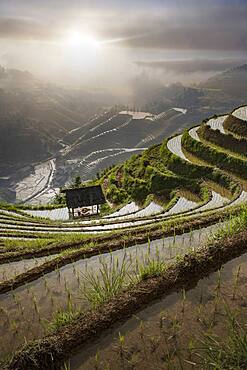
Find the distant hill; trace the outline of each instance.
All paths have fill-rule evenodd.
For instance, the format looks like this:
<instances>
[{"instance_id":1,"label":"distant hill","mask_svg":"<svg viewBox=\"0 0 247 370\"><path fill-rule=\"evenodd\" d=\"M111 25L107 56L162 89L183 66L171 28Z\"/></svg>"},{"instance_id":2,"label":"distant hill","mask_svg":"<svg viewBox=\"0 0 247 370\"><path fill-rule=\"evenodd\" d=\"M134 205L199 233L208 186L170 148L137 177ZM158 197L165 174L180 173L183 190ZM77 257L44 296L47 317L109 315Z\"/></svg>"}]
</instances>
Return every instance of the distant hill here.
<instances>
[{"instance_id":1,"label":"distant hill","mask_svg":"<svg viewBox=\"0 0 247 370\"><path fill-rule=\"evenodd\" d=\"M112 105L113 98L101 91L86 91L82 89L77 89L57 86L39 81L33 75L26 71L21 71L0 67L0 175L4 175L8 172L13 172L24 165L28 165L47 158L54 154L63 147L63 139L72 130L82 126L104 105Z\"/></svg>"},{"instance_id":2,"label":"distant hill","mask_svg":"<svg viewBox=\"0 0 247 370\"><path fill-rule=\"evenodd\" d=\"M56 170L53 180L53 186L61 186L79 173L84 181L90 179L105 168L127 159L134 153L139 153L144 148L160 142L166 137L196 122L200 122L207 117L226 111L231 111L234 107L246 103L247 64L217 75L200 85L184 86L180 83L165 86L160 83L153 85L143 79L141 85L137 81L132 97L125 101L104 90L91 91L80 88L66 87L40 81L27 71L20 71L13 69L0 68L0 177L10 177L8 181L4 179L0 183L0 190L14 189L17 182L32 172L32 166L41 161L45 161L49 158L56 158ZM124 110L148 112L160 118L155 120L141 119L135 119L130 115L118 114ZM186 110L186 115L173 109L177 107Z\"/></svg>"},{"instance_id":3,"label":"distant hill","mask_svg":"<svg viewBox=\"0 0 247 370\"><path fill-rule=\"evenodd\" d=\"M233 68L222 73L216 75L207 80L205 83L200 85L204 87L220 90L230 96L237 98L246 98L247 94L246 90L247 82L247 64L245 64L240 66Z\"/></svg>"}]
</instances>

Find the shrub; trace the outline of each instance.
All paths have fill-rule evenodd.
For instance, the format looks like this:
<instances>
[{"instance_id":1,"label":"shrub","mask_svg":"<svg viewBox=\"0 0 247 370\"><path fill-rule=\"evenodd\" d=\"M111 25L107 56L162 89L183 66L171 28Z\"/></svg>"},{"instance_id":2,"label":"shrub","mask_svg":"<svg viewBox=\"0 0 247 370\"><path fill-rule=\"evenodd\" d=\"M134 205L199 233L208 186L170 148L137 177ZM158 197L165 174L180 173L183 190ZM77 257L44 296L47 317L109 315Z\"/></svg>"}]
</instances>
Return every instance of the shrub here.
<instances>
[{"instance_id":1,"label":"shrub","mask_svg":"<svg viewBox=\"0 0 247 370\"><path fill-rule=\"evenodd\" d=\"M210 128L210 127L206 125L202 125L198 130L198 134L204 139L216 145L236 153L247 156L247 140L235 138L232 134L223 134L218 130L214 130Z\"/></svg>"},{"instance_id":2,"label":"shrub","mask_svg":"<svg viewBox=\"0 0 247 370\"><path fill-rule=\"evenodd\" d=\"M190 136L188 131L185 131L182 137L182 146L189 152L194 155L211 164L216 166L221 169L227 171L234 173L244 179L247 179L247 162L218 151L202 143L197 141Z\"/></svg>"},{"instance_id":3,"label":"shrub","mask_svg":"<svg viewBox=\"0 0 247 370\"><path fill-rule=\"evenodd\" d=\"M232 115L228 115L224 123L224 126L225 130L233 133L239 136L247 137L247 123L244 121Z\"/></svg>"},{"instance_id":4,"label":"shrub","mask_svg":"<svg viewBox=\"0 0 247 370\"><path fill-rule=\"evenodd\" d=\"M135 179L132 185L131 192L132 199L138 202L139 202L143 203L150 192L150 188L148 183L146 181L139 179Z\"/></svg>"}]
</instances>

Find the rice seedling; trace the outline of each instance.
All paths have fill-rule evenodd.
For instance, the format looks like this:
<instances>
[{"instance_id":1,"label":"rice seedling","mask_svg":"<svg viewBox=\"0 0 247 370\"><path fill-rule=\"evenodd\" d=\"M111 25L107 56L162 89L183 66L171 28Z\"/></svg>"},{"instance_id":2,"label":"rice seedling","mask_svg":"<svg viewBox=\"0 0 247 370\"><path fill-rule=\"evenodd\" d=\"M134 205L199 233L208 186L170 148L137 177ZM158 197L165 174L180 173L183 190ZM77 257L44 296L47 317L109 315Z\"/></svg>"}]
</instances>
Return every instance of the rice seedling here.
<instances>
[{"instance_id":1,"label":"rice seedling","mask_svg":"<svg viewBox=\"0 0 247 370\"><path fill-rule=\"evenodd\" d=\"M185 310L185 306L186 296L186 292L184 288L182 291L182 306L181 311L184 315Z\"/></svg>"},{"instance_id":2,"label":"rice seedling","mask_svg":"<svg viewBox=\"0 0 247 370\"><path fill-rule=\"evenodd\" d=\"M241 266L242 265L239 265L237 270L237 274L234 277L234 282L233 291L232 300L235 300L237 292L238 285L239 281Z\"/></svg>"},{"instance_id":3,"label":"rice seedling","mask_svg":"<svg viewBox=\"0 0 247 370\"><path fill-rule=\"evenodd\" d=\"M48 325L48 331L51 332L52 332L56 331L63 326L70 324L72 322L79 316L80 312L78 311L73 310L71 306L65 311L58 310L53 316L52 320Z\"/></svg>"},{"instance_id":4,"label":"rice seedling","mask_svg":"<svg viewBox=\"0 0 247 370\"><path fill-rule=\"evenodd\" d=\"M122 365L122 369L126 368L125 367L124 355L125 349L124 351L125 338L123 334L122 336L120 332L119 335L118 339L119 343L119 351Z\"/></svg>"},{"instance_id":5,"label":"rice seedling","mask_svg":"<svg viewBox=\"0 0 247 370\"><path fill-rule=\"evenodd\" d=\"M100 266L99 273L96 275L93 271L89 271L85 273L82 273L83 279L84 279L83 294L91 305L95 307L105 302L114 296L121 291L124 287L128 285L129 269L129 265L126 260L126 254L125 252L121 264L118 259L113 259L109 266L106 261L100 257Z\"/></svg>"},{"instance_id":6,"label":"rice seedling","mask_svg":"<svg viewBox=\"0 0 247 370\"><path fill-rule=\"evenodd\" d=\"M216 292L216 296L219 297L220 293L221 285L222 269L222 268L218 270L217 273L217 279Z\"/></svg>"},{"instance_id":7,"label":"rice seedling","mask_svg":"<svg viewBox=\"0 0 247 370\"><path fill-rule=\"evenodd\" d=\"M233 235L237 234L247 228L247 207L243 206L238 214L239 215L230 215L228 220L225 225L224 225L216 232L209 238L209 242L214 242L215 240L219 240L223 238L232 236Z\"/></svg>"},{"instance_id":8,"label":"rice seedling","mask_svg":"<svg viewBox=\"0 0 247 370\"><path fill-rule=\"evenodd\" d=\"M33 294L33 298L32 296L33 300L33 302L36 313L39 315L39 309L37 300L35 296Z\"/></svg>"},{"instance_id":9,"label":"rice seedling","mask_svg":"<svg viewBox=\"0 0 247 370\"><path fill-rule=\"evenodd\" d=\"M175 225L174 223L173 230L173 245L177 244L176 243L176 230Z\"/></svg>"},{"instance_id":10,"label":"rice seedling","mask_svg":"<svg viewBox=\"0 0 247 370\"><path fill-rule=\"evenodd\" d=\"M159 276L164 272L167 265L162 261L151 259L147 260L149 261L145 261L145 264L139 265L138 264L137 277L140 280L144 280L152 276Z\"/></svg>"},{"instance_id":11,"label":"rice seedling","mask_svg":"<svg viewBox=\"0 0 247 370\"><path fill-rule=\"evenodd\" d=\"M99 358L99 354L98 349L97 351L94 358L95 362L95 370L98 370L99 368L100 359Z\"/></svg>"},{"instance_id":12,"label":"rice seedling","mask_svg":"<svg viewBox=\"0 0 247 370\"><path fill-rule=\"evenodd\" d=\"M224 339L213 333L203 333L202 337L200 340L200 347L195 347L194 352L197 366L201 366L203 368L222 369L226 370L235 369L246 369L247 365L247 337L246 328L238 322L237 318L233 312L231 311L229 307L225 306L226 320L226 329L228 325L228 332Z\"/></svg>"},{"instance_id":13,"label":"rice seedling","mask_svg":"<svg viewBox=\"0 0 247 370\"><path fill-rule=\"evenodd\" d=\"M97 274L89 268L90 262L83 262L84 274L82 274L76 266L81 266L78 264L71 264L70 276L68 280L64 279L64 286L60 287L67 293L63 295L63 301L61 306L67 307L64 316L62 311L60 311L61 315L58 319L56 325L65 325L74 319L75 306L73 306L73 298L71 292L71 283L70 278L77 280L80 291L86 292L86 297L93 307L105 302L133 282L145 279L150 276L158 276L162 274L166 268L166 264L161 258L163 251L156 244L154 247L149 238L143 252L140 246L136 247L136 257L133 251L128 256L124 250L124 258L118 259L114 258L114 253L110 252L106 259L100 256L100 270ZM176 252L180 252L180 250L175 251L171 248L177 248L181 241L187 246L187 241L192 242L194 236L191 229L189 236L177 237L179 244L175 245L176 237L175 224L173 230L173 235L170 239L171 242L169 246L171 259ZM218 283L216 289L218 297L220 295L221 281L221 275L219 271L218 276ZM49 277L43 276L45 292L50 292L48 285ZM183 292L181 312L185 314L185 307L186 295L184 290ZM33 303L35 308L35 312L39 315L39 309L37 301L33 294ZM63 280L64 274L57 267L55 277L57 276ZM51 306L53 311L57 308L52 295L51 296ZM152 338L150 344L155 352L156 343L155 338ZM168 250L163 253L167 259ZM163 248L165 248L164 237L162 240ZM179 254L177 258L178 261L183 257ZM237 292L238 278L236 278L236 290ZM43 304L41 298L39 305ZM198 237L201 238L201 230ZM233 295L235 300L236 291ZM182 248L181 253L185 252ZM18 305L18 299L15 303ZM164 324L161 320L161 326ZM52 284L50 286L52 290Z\"/></svg>"},{"instance_id":14,"label":"rice seedling","mask_svg":"<svg viewBox=\"0 0 247 370\"><path fill-rule=\"evenodd\" d=\"M15 320L11 320L11 325L10 325L12 333L13 331L15 335L18 333L18 326Z\"/></svg>"},{"instance_id":15,"label":"rice seedling","mask_svg":"<svg viewBox=\"0 0 247 370\"><path fill-rule=\"evenodd\" d=\"M142 345L144 351L144 355L146 362L148 359L148 353L145 339L144 326L143 321L140 322L140 327L139 338L141 339Z\"/></svg>"},{"instance_id":16,"label":"rice seedling","mask_svg":"<svg viewBox=\"0 0 247 370\"><path fill-rule=\"evenodd\" d=\"M41 277L43 278L45 289L45 290L48 294L49 289L47 280L45 276Z\"/></svg>"},{"instance_id":17,"label":"rice seedling","mask_svg":"<svg viewBox=\"0 0 247 370\"><path fill-rule=\"evenodd\" d=\"M161 311L159 317L159 328L162 329L163 327L163 323L166 317L165 315L165 311Z\"/></svg>"},{"instance_id":18,"label":"rice seedling","mask_svg":"<svg viewBox=\"0 0 247 370\"><path fill-rule=\"evenodd\" d=\"M67 309L70 310L72 306L72 296L70 291L68 291L67 294Z\"/></svg>"},{"instance_id":19,"label":"rice seedling","mask_svg":"<svg viewBox=\"0 0 247 370\"><path fill-rule=\"evenodd\" d=\"M150 251L151 243L149 237L148 239L148 252L150 255Z\"/></svg>"},{"instance_id":20,"label":"rice seedling","mask_svg":"<svg viewBox=\"0 0 247 370\"><path fill-rule=\"evenodd\" d=\"M61 370L70 370L71 369L70 362L65 362L63 365L63 369Z\"/></svg>"},{"instance_id":21,"label":"rice seedling","mask_svg":"<svg viewBox=\"0 0 247 370\"><path fill-rule=\"evenodd\" d=\"M151 353L153 353L157 351L158 347L160 344L160 337L151 336L149 339L150 345L150 349Z\"/></svg>"},{"instance_id":22,"label":"rice seedling","mask_svg":"<svg viewBox=\"0 0 247 370\"><path fill-rule=\"evenodd\" d=\"M6 316L7 320L9 326L11 326L11 321L10 317L9 312L8 310L1 306L0 308L0 312L4 313L2 314Z\"/></svg>"}]
</instances>

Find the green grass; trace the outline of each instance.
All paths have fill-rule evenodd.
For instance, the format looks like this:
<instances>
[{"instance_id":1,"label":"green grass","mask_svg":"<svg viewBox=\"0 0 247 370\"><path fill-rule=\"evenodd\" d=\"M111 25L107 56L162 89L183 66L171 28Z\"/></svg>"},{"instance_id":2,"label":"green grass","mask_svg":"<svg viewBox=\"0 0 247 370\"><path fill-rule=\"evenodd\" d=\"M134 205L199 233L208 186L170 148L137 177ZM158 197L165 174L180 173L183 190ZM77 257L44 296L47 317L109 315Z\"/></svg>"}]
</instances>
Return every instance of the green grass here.
<instances>
[{"instance_id":1,"label":"green grass","mask_svg":"<svg viewBox=\"0 0 247 370\"><path fill-rule=\"evenodd\" d=\"M138 272L137 270L138 279L140 280L144 280L151 277L156 277L161 275L165 270L167 266L167 265L165 262L157 260L152 259L148 259L150 260L145 264L138 266Z\"/></svg>"},{"instance_id":2,"label":"green grass","mask_svg":"<svg viewBox=\"0 0 247 370\"><path fill-rule=\"evenodd\" d=\"M217 150L203 143L196 140L191 137L188 131L185 131L182 137L182 146L190 153L194 155L212 165L216 166L220 169L237 175L245 181L247 178L247 162L238 158L234 157L223 152Z\"/></svg>"},{"instance_id":3,"label":"green grass","mask_svg":"<svg viewBox=\"0 0 247 370\"><path fill-rule=\"evenodd\" d=\"M121 263L116 259L112 258L110 265L102 258L100 260L100 267L98 275L93 271L83 274L84 284L83 290L83 294L91 305L94 307L96 307L106 302L119 293L124 287L128 285L128 279L129 275L128 271L129 267L129 264L126 259L126 254L124 254L124 257Z\"/></svg>"},{"instance_id":4,"label":"green grass","mask_svg":"<svg viewBox=\"0 0 247 370\"><path fill-rule=\"evenodd\" d=\"M0 208L3 209L10 211L18 212L23 210L50 210L55 209L62 208L67 205L63 204L56 204L38 205L31 205L18 203L14 204L4 203L6 202L0 202ZM21 213L23 212L19 212Z\"/></svg>"},{"instance_id":5,"label":"green grass","mask_svg":"<svg viewBox=\"0 0 247 370\"><path fill-rule=\"evenodd\" d=\"M38 249L46 246L51 244L56 241L52 239L43 239L25 240L5 239L3 239L3 244L6 251L15 249L18 250L22 249L20 250L26 249L24 250L33 249Z\"/></svg>"},{"instance_id":6,"label":"green grass","mask_svg":"<svg viewBox=\"0 0 247 370\"><path fill-rule=\"evenodd\" d=\"M200 341L200 347L193 350L196 358L199 358L197 364L201 369L224 370L241 370L247 368L247 334L246 327L238 322L235 314L226 306L225 310L226 310L227 319L225 324L226 332L224 338L213 333L204 333Z\"/></svg>"},{"instance_id":7,"label":"green grass","mask_svg":"<svg viewBox=\"0 0 247 370\"><path fill-rule=\"evenodd\" d=\"M60 244L78 242L86 242L87 240L92 238L92 234L68 233L70 234L50 234L50 236L48 239L46 234L42 234L45 236L42 238L38 238L30 240L12 239L0 239L2 242L2 247L7 251L5 252L12 251L31 251L41 250L48 246L52 247ZM64 255L72 253L72 249L69 248L61 253ZM90 242L88 245L89 248L95 244ZM78 251L80 247L73 249L73 251ZM20 234L19 232L19 236L21 236Z\"/></svg>"},{"instance_id":8,"label":"green grass","mask_svg":"<svg viewBox=\"0 0 247 370\"><path fill-rule=\"evenodd\" d=\"M73 310L70 306L67 311L58 311L53 315L53 319L52 320L49 324L48 327L48 331L50 332L54 332L58 330L62 327L71 323L77 319L80 313L81 312Z\"/></svg>"},{"instance_id":9,"label":"green grass","mask_svg":"<svg viewBox=\"0 0 247 370\"><path fill-rule=\"evenodd\" d=\"M243 206L242 207L238 215L230 216L226 224L219 228L217 232L213 234L212 238L213 242L214 240L218 240L223 238L228 237L235 235L244 230L247 228L247 205Z\"/></svg>"},{"instance_id":10,"label":"green grass","mask_svg":"<svg viewBox=\"0 0 247 370\"><path fill-rule=\"evenodd\" d=\"M213 130L210 126L206 125L201 125L197 132L201 140L217 149L230 154L246 161L247 151L247 141L244 139L236 139L233 135L229 134L224 134L217 130Z\"/></svg>"},{"instance_id":11,"label":"green grass","mask_svg":"<svg viewBox=\"0 0 247 370\"><path fill-rule=\"evenodd\" d=\"M104 303L116 295L130 284L136 283L137 281L144 280L150 277L159 276L164 272L168 265L160 259L158 252L156 254L156 258L150 258L150 241L149 243L149 247L143 263L140 264L138 260L134 261L137 267L134 276L130 274L130 263L128 262L126 252L121 263L116 259L112 258L110 265L101 257L100 262L101 266L97 275L93 271L85 273L83 276L85 283L83 293L92 306L95 307ZM225 225L221 228L209 238L209 243L221 240L227 237L235 235L247 228L247 206L243 206L238 216L230 216ZM183 257L177 256L178 261Z\"/></svg>"},{"instance_id":12,"label":"green grass","mask_svg":"<svg viewBox=\"0 0 247 370\"><path fill-rule=\"evenodd\" d=\"M190 190L200 197L202 181L207 180L214 182L229 191L233 197L239 190L238 184L229 176L210 166L215 165L227 172L238 174L241 177L245 178L246 163L238 158L230 156L223 152L218 151L211 147L197 142L190 137L187 131L185 131L182 138L182 142L183 146L187 151L204 160L208 165L196 165L186 161L171 153L167 147L167 139L161 144L154 145L139 155L134 155L122 164L115 166L104 172L98 182L103 185L106 196L114 205L121 205L127 201L135 201L141 205L145 204L150 195L154 195L158 198L165 197L167 203L171 200L176 190Z\"/></svg>"},{"instance_id":13,"label":"green grass","mask_svg":"<svg viewBox=\"0 0 247 370\"><path fill-rule=\"evenodd\" d=\"M74 248L74 249L69 248L59 253L59 256L71 256L69 255L73 256L73 254L79 251L85 250L87 249L94 248L96 246L96 242L92 242L94 241L91 242L86 244L81 247Z\"/></svg>"}]
</instances>

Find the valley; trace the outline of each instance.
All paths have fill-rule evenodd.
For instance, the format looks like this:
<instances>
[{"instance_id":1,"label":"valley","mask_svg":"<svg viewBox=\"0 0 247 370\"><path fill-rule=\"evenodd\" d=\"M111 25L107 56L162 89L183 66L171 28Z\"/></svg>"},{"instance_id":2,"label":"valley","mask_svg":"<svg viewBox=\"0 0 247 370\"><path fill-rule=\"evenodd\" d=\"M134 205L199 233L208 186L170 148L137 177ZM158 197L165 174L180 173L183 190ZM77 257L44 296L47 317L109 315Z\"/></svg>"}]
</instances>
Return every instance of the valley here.
<instances>
[{"instance_id":1,"label":"valley","mask_svg":"<svg viewBox=\"0 0 247 370\"><path fill-rule=\"evenodd\" d=\"M0 119L0 129L1 137L9 136L8 145L1 141L0 172L0 196L1 200L22 201L37 205L51 202L60 187L70 183L79 173L84 181L92 179L105 168L124 161L133 153L140 153L149 146L160 142L177 131L190 126L195 122L200 122L206 117L233 109L237 102L244 102L244 97L224 87L224 79L232 78L235 84L239 84L245 72L244 67L227 72L214 79L221 78L222 84L222 90L209 87L209 82L193 88L175 84L169 87L164 87L154 102L152 95L148 98L151 103L146 103L142 110L138 109L132 110L123 105L119 105L118 101L109 94L90 94L86 91L69 89L42 83L34 78L31 74L4 69L0 79L1 94ZM56 162L56 169L53 174L51 183L45 191L45 186L35 184L34 175L39 165L45 167L53 158ZM20 190L23 186L23 182L28 182L27 191L31 198ZM42 190L42 195L38 197L33 195Z\"/></svg>"}]
</instances>

